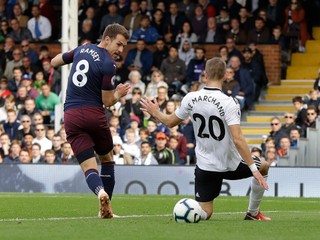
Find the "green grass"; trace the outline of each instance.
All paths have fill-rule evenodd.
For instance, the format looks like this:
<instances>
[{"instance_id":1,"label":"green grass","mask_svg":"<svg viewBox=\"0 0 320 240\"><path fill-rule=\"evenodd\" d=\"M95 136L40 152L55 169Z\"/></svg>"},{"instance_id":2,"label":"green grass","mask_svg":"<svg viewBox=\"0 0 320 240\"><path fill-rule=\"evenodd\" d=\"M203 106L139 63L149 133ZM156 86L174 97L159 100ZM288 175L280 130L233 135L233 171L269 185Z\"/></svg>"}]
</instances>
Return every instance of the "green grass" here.
<instances>
[{"instance_id":1,"label":"green grass","mask_svg":"<svg viewBox=\"0 0 320 240\"><path fill-rule=\"evenodd\" d=\"M19 239L28 240L43 239L47 240L56 239L74 240L83 239L89 240L98 239L136 239L141 240L148 239L224 239L249 240L247 239L268 240L278 239L289 240L307 240L320 239L320 199L312 198L264 198L261 208L266 215L272 217L272 221L244 221L243 219L248 203L248 197L218 197L215 202L215 215L208 221L201 221L197 224L180 224L175 222L171 214L174 204L184 196L121 195L115 195L112 202L113 211L124 218L102 220L97 218L98 206L98 200L91 194L60 194L56 195L38 194L24 194L0 193L0 240L12 240Z\"/></svg>"}]
</instances>

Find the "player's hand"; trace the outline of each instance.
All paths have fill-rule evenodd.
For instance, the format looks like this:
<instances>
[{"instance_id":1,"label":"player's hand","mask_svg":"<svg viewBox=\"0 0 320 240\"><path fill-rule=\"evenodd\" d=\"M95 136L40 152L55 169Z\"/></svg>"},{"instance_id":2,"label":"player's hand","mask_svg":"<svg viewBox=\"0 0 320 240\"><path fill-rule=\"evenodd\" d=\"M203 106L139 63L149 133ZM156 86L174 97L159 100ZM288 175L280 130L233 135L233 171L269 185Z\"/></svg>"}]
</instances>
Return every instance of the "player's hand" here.
<instances>
[{"instance_id":1,"label":"player's hand","mask_svg":"<svg viewBox=\"0 0 320 240\"><path fill-rule=\"evenodd\" d=\"M269 188L267 183L259 171L255 171L254 173L253 171L253 175L260 185L261 186L266 190L270 189Z\"/></svg>"},{"instance_id":2,"label":"player's hand","mask_svg":"<svg viewBox=\"0 0 320 240\"><path fill-rule=\"evenodd\" d=\"M153 101L148 98L144 98L146 99L141 99L140 102L142 106L142 108L140 108L143 112L147 112L148 113L152 116L154 116L157 112L158 110L159 112L159 105L155 97L153 100Z\"/></svg>"},{"instance_id":3,"label":"player's hand","mask_svg":"<svg viewBox=\"0 0 320 240\"><path fill-rule=\"evenodd\" d=\"M127 95L128 94L130 89L130 85L128 84L124 84L120 83L116 88L116 92L118 92L118 97L120 98Z\"/></svg>"}]
</instances>

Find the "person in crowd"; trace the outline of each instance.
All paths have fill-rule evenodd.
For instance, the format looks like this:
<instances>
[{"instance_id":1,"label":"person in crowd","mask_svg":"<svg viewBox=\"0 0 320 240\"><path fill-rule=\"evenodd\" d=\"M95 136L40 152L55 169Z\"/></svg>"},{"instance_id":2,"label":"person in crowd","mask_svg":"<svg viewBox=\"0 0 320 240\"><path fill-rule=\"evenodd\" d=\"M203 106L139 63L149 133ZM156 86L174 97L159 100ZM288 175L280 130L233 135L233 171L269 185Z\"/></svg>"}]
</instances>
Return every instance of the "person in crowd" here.
<instances>
[{"instance_id":1,"label":"person in crowd","mask_svg":"<svg viewBox=\"0 0 320 240\"><path fill-rule=\"evenodd\" d=\"M301 127L302 137L308 137L307 134L307 128L316 128L317 113L317 109L313 106L315 105L311 105L307 107L306 111L307 119L303 124Z\"/></svg>"},{"instance_id":2,"label":"person in crowd","mask_svg":"<svg viewBox=\"0 0 320 240\"><path fill-rule=\"evenodd\" d=\"M320 112L320 102L319 91L314 89L311 89L309 92L309 97L308 95L309 99L306 102L307 106L311 106L311 105L315 106L315 107L317 110L318 115Z\"/></svg>"},{"instance_id":3,"label":"person in crowd","mask_svg":"<svg viewBox=\"0 0 320 240\"><path fill-rule=\"evenodd\" d=\"M79 31L79 42L80 44L85 42L96 43L97 41L98 35L95 29L94 28L94 24L92 20L90 19L84 19L81 25L81 28L77 31Z\"/></svg>"},{"instance_id":4,"label":"person in crowd","mask_svg":"<svg viewBox=\"0 0 320 240\"><path fill-rule=\"evenodd\" d=\"M305 14L305 10L302 6L300 0L291 0L291 4L285 9L285 19L283 27L283 33L289 37L289 38L293 37L297 37L299 40L299 47L301 52L305 52L305 44L308 39L310 39L310 36L307 30L307 23Z\"/></svg>"},{"instance_id":5,"label":"person in crowd","mask_svg":"<svg viewBox=\"0 0 320 240\"><path fill-rule=\"evenodd\" d=\"M123 142L120 136L113 136L113 160L114 160L116 165L129 165L133 164L133 160L131 155L122 148Z\"/></svg>"},{"instance_id":6,"label":"person in crowd","mask_svg":"<svg viewBox=\"0 0 320 240\"><path fill-rule=\"evenodd\" d=\"M12 94L7 97L6 97L4 102L4 106L0 108L0 123L2 123L7 120L7 114L10 109L14 109L12 110L16 111L15 102L15 98L13 94Z\"/></svg>"},{"instance_id":7,"label":"person in crowd","mask_svg":"<svg viewBox=\"0 0 320 240\"><path fill-rule=\"evenodd\" d=\"M19 163L26 164L31 163L31 157L28 151L28 150L25 149L21 149L19 156Z\"/></svg>"},{"instance_id":8,"label":"person in crowd","mask_svg":"<svg viewBox=\"0 0 320 240\"><path fill-rule=\"evenodd\" d=\"M16 102L16 108L19 112L23 107L25 99L29 96L27 96L28 92L27 93L27 88L21 84L18 88L16 95L16 100L15 98Z\"/></svg>"},{"instance_id":9,"label":"person in crowd","mask_svg":"<svg viewBox=\"0 0 320 240\"><path fill-rule=\"evenodd\" d=\"M143 113L140 109L141 105L140 106L140 101L143 95L141 90L139 87L135 87L132 91L132 97L126 100L125 106L125 109L130 116L136 116L140 119L139 124L143 119Z\"/></svg>"},{"instance_id":10,"label":"person in crowd","mask_svg":"<svg viewBox=\"0 0 320 240\"><path fill-rule=\"evenodd\" d=\"M244 108L249 110L253 108L254 100L254 83L252 78L248 70L242 67L241 64L240 59L236 56L232 56L230 59L230 65L232 68L235 74L234 76L235 80L239 82L240 86L240 90L243 94L245 99L245 103Z\"/></svg>"},{"instance_id":11,"label":"person in crowd","mask_svg":"<svg viewBox=\"0 0 320 240\"><path fill-rule=\"evenodd\" d=\"M226 64L228 64L229 59L228 56L228 49L226 45L223 45L219 47L218 51L218 53L219 51L218 56L223 59Z\"/></svg>"},{"instance_id":12,"label":"person in crowd","mask_svg":"<svg viewBox=\"0 0 320 240\"><path fill-rule=\"evenodd\" d=\"M124 62L125 67L127 67L130 72L134 70L138 71L144 76L148 75L151 69L153 61L153 55L151 51L146 48L146 45L144 40L142 39L138 39L136 43L136 47L132 49L129 50L126 56L125 63Z\"/></svg>"},{"instance_id":13,"label":"person in crowd","mask_svg":"<svg viewBox=\"0 0 320 240\"><path fill-rule=\"evenodd\" d=\"M57 160L63 164L74 164L78 163L77 159L73 154L72 147L71 149L71 144L68 142L63 142L61 148L62 153L61 154Z\"/></svg>"},{"instance_id":14,"label":"person in crowd","mask_svg":"<svg viewBox=\"0 0 320 240\"><path fill-rule=\"evenodd\" d=\"M294 121L295 121L294 116L294 114L290 112L286 112L284 116L285 123L284 121L284 123L281 127L281 129L285 131L288 134L286 135L290 135L291 130L296 128L297 127Z\"/></svg>"},{"instance_id":15,"label":"person in crowd","mask_svg":"<svg viewBox=\"0 0 320 240\"><path fill-rule=\"evenodd\" d=\"M35 75L35 78L33 84L34 88L38 91L39 95L41 92L41 88L45 83L46 85L46 81L44 76L44 72L40 70L41 71L37 71L34 75Z\"/></svg>"},{"instance_id":16,"label":"person in crowd","mask_svg":"<svg viewBox=\"0 0 320 240\"><path fill-rule=\"evenodd\" d=\"M275 147L278 151L280 148L280 139L283 137L287 137L289 136L285 131L281 129L281 123L279 118L277 117L273 117L270 122L271 130L269 134L269 137L273 137L273 138L275 142Z\"/></svg>"},{"instance_id":17,"label":"person in crowd","mask_svg":"<svg viewBox=\"0 0 320 240\"><path fill-rule=\"evenodd\" d=\"M251 77L254 81L254 101L259 101L260 96L261 94L262 88L266 87L268 80L265 74L264 70L264 66L261 65L260 62L253 58L253 53L251 49L252 48L246 47L242 50L243 57L243 61L241 65L244 68L248 70L251 76Z\"/></svg>"},{"instance_id":18,"label":"person in crowd","mask_svg":"<svg viewBox=\"0 0 320 240\"><path fill-rule=\"evenodd\" d=\"M134 89L137 88L141 91L141 97L143 93L144 95L145 89L146 87L144 82L141 80L142 76L139 71L135 70L133 70L129 73L128 78L129 80L124 83L129 84L130 88L128 95L127 94L126 99L131 99L133 97L132 94Z\"/></svg>"},{"instance_id":19,"label":"person in crowd","mask_svg":"<svg viewBox=\"0 0 320 240\"><path fill-rule=\"evenodd\" d=\"M131 13L127 14L124 18L123 25L129 32L130 37L131 37L133 33L137 28L138 30L139 24L140 24L142 15L140 14L139 7L139 2L135 0L132 0L130 4L130 7Z\"/></svg>"},{"instance_id":20,"label":"person in crowd","mask_svg":"<svg viewBox=\"0 0 320 240\"><path fill-rule=\"evenodd\" d=\"M11 28L9 25L9 23L7 19L1 19L0 34L1 37L3 38L7 38L12 29Z\"/></svg>"},{"instance_id":21,"label":"person in crowd","mask_svg":"<svg viewBox=\"0 0 320 240\"><path fill-rule=\"evenodd\" d=\"M175 164L175 160L173 151L170 149L166 147L167 142L167 138L166 134L162 132L158 132L156 135L155 141L155 145L152 149L152 153L159 165L167 164L172 165L170 164Z\"/></svg>"},{"instance_id":22,"label":"person in crowd","mask_svg":"<svg viewBox=\"0 0 320 240\"><path fill-rule=\"evenodd\" d=\"M126 15L130 14L131 9L130 11L131 6L129 6L128 2L125 0L119 0L117 1L118 11L117 11L124 19L126 16Z\"/></svg>"},{"instance_id":23,"label":"person in crowd","mask_svg":"<svg viewBox=\"0 0 320 240\"><path fill-rule=\"evenodd\" d=\"M47 41L51 38L52 34L52 26L49 20L49 19L44 16L41 15L40 6L38 5L34 5L32 6L32 10L31 12L33 17L28 21L28 28L32 34L33 41L39 42L40 41Z\"/></svg>"},{"instance_id":24,"label":"person in crowd","mask_svg":"<svg viewBox=\"0 0 320 240\"><path fill-rule=\"evenodd\" d=\"M3 133L1 133L0 138L0 144L1 148L0 149L2 149L4 157L5 157L9 156L10 152L10 147L11 143L10 138L8 134L4 132L4 128L3 130Z\"/></svg>"},{"instance_id":25,"label":"person in crowd","mask_svg":"<svg viewBox=\"0 0 320 240\"><path fill-rule=\"evenodd\" d=\"M13 60L13 52L16 47L16 46L12 37L6 36L4 46L4 58L6 61L7 62Z\"/></svg>"},{"instance_id":26,"label":"person in crowd","mask_svg":"<svg viewBox=\"0 0 320 240\"><path fill-rule=\"evenodd\" d=\"M169 148L176 150L177 150L178 154L178 158L175 162L178 164L184 164L186 163L187 151L187 141L185 137L182 133L178 131L179 127L180 126L175 126L170 128L169 141ZM175 137L174 138L172 141L172 146L170 143L171 137ZM174 111L166 114L170 115L174 113Z\"/></svg>"},{"instance_id":27,"label":"person in crowd","mask_svg":"<svg viewBox=\"0 0 320 240\"><path fill-rule=\"evenodd\" d=\"M22 65L22 52L20 48L15 48L13 52L13 60L7 62L6 67L4 72L4 76L8 78L11 81L14 76L14 70L19 67L19 69ZM10 86L9 84L9 88L10 90ZM21 74L22 76L22 71Z\"/></svg>"},{"instance_id":28,"label":"person in crowd","mask_svg":"<svg viewBox=\"0 0 320 240\"><path fill-rule=\"evenodd\" d=\"M185 63L186 67L187 67L191 59L195 57L195 50L192 46L192 42L187 38L185 38L180 44L178 52L179 58Z\"/></svg>"},{"instance_id":29,"label":"person in crowd","mask_svg":"<svg viewBox=\"0 0 320 240\"><path fill-rule=\"evenodd\" d=\"M292 102L297 111L296 116L295 123L296 125L301 127L307 119L307 112L305 107L304 104L303 100L301 96L295 96L294 98L293 96Z\"/></svg>"},{"instance_id":30,"label":"person in crowd","mask_svg":"<svg viewBox=\"0 0 320 240\"><path fill-rule=\"evenodd\" d=\"M32 119L33 126L34 126L41 123L42 124L44 123L44 119L41 113L39 112L41 111L34 113Z\"/></svg>"},{"instance_id":31,"label":"person in crowd","mask_svg":"<svg viewBox=\"0 0 320 240\"><path fill-rule=\"evenodd\" d=\"M135 165L158 165L158 162L154 156L153 156L152 152L152 148L150 144L147 140L143 140L140 144L140 147L141 153L139 158L135 158L134 161Z\"/></svg>"},{"instance_id":32,"label":"person in crowd","mask_svg":"<svg viewBox=\"0 0 320 240\"><path fill-rule=\"evenodd\" d=\"M45 151L44 156L44 163L51 164L55 164L59 163L57 157L57 156L54 150L50 149L49 149Z\"/></svg>"},{"instance_id":33,"label":"person in crowd","mask_svg":"<svg viewBox=\"0 0 320 240\"><path fill-rule=\"evenodd\" d=\"M54 40L56 39L59 32L59 24L57 16L56 17L57 12L54 7L50 0L39 0L39 4L41 15L47 18L50 22L52 30L52 39Z\"/></svg>"},{"instance_id":34,"label":"person in crowd","mask_svg":"<svg viewBox=\"0 0 320 240\"><path fill-rule=\"evenodd\" d=\"M28 151L30 156L31 156L32 150L32 142L34 138L32 134L28 133L26 133L23 138L22 143L23 150L24 149Z\"/></svg>"},{"instance_id":35,"label":"person in crowd","mask_svg":"<svg viewBox=\"0 0 320 240\"><path fill-rule=\"evenodd\" d=\"M294 129L293 127L290 131L290 141L291 145L289 146L294 147L298 147L298 140L299 140L301 136L300 129L299 130L296 126Z\"/></svg>"},{"instance_id":36,"label":"person in crowd","mask_svg":"<svg viewBox=\"0 0 320 240\"><path fill-rule=\"evenodd\" d=\"M186 70L186 63L179 58L178 50L176 46L172 45L169 49L169 57L163 60L162 64L161 65L160 70L164 75L164 80L169 86L169 88L173 88L174 93L175 93L179 90L182 85L185 78Z\"/></svg>"},{"instance_id":37,"label":"person in crowd","mask_svg":"<svg viewBox=\"0 0 320 240\"><path fill-rule=\"evenodd\" d=\"M268 149L266 152L266 156L265 158L269 165L270 166L277 166L278 160L277 152L275 148L273 147L269 148Z\"/></svg>"},{"instance_id":38,"label":"person in crowd","mask_svg":"<svg viewBox=\"0 0 320 240\"><path fill-rule=\"evenodd\" d=\"M189 165L190 163L194 163L196 162L195 155L195 148L196 144L194 130L192 124L191 118L185 118L179 125L179 132L181 132L185 137L187 141L187 158Z\"/></svg>"},{"instance_id":39,"label":"person in crowd","mask_svg":"<svg viewBox=\"0 0 320 240\"><path fill-rule=\"evenodd\" d=\"M38 143L41 147L41 155L44 155L44 152L48 149L52 149L52 141L51 141L47 138L46 137L46 128L44 124L43 124L40 123L35 126L35 132L36 136L33 141L32 143Z\"/></svg>"},{"instance_id":40,"label":"person in crowd","mask_svg":"<svg viewBox=\"0 0 320 240\"><path fill-rule=\"evenodd\" d=\"M162 40L164 38L165 30L164 16L164 12L160 9L159 10L158 8L154 10L153 16L151 24L157 31L159 35L159 36L158 40L161 37Z\"/></svg>"},{"instance_id":41,"label":"person in crowd","mask_svg":"<svg viewBox=\"0 0 320 240\"><path fill-rule=\"evenodd\" d=\"M278 158L279 157L285 157L289 156L289 152L291 144L290 139L290 137L288 136L284 136L280 138L280 147L277 151Z\"/></svg>"},{"instance_id":42,"label":"person in crowd","mask_svg":"<svg viewBox=\"0 0 320 240\"><path fill-rule=\"evenodd\" d=\"M10 152L9 156L5 157L4 159L4 163L10 164L15 163L19 163L19 157L21 149L21 145L20 141L14 140L11 143L10 148Z\"/></svg>"},{"instance_id":43,"label":"person in crowd","mask_svg":"<svg viewBox=\"0 0 320 240\"><path fill-rule=\"evenodd\" d=\"M109 2L107 14L102 17L100 25L100 29L99 32L101 36L103 32L106 27L107 26L113 23L123 24L123 17L117 12L118 8L117 4L111 2L110 4Z\"/></svg>"},{"instance_id":44,"label":"person in crowd","mask_svg":"<svg viewBox=\"0 0 320 240\"><path fill-rule=\"evenodd\" d=\"M26 134L30 134L35 137L35 132L31 124L31 120L30 116L26 115L22 115L20 122L23 128L22 129L18 129L14 137L14 139L21 141L22 141L25 135Z\"/></svg>"},{"instance_id":45,"label":"person in crowd","mask_svg":"<svg viewBox=\"0 0 320 240\"><path fill-rule=\"evenodd\" d=\"M270 42L270 29L268 29L265 25L265 21L260 17L256 17L255 20L255 28L250 30L249 29L247 41L250 42L254 42L258 44L266 44Z\"/></svg>"},{"instance_id":46,"label":"person in crowd","mask_svg":"<svg viewBox=\"0 0 320 240\"><path fill-rule=\"evenodd\" d=\"M18 116L18 120L19 118L20 120L23 115L28 115L31 119L35 113L39 112L39 111L36 107L35 100L29 97L27 97L24 102L24 105L22 109L20 109Z\"/></svg>"},{"instance_id":47,"label":"person in crowd","mask_svg":"<svg viewBox=\"0 0 320 240\"><path fill-rule=\"evenodd\" d=\"M139 39L144 39L145 43L149 44L154 43L156 42L159 37L159 33L158 33L156 28L152 26L150 20L149 16L145 15L144 14L141 18L140 25L133 33L130 41L133 42L135 42Z\"/></svg>"},{"instance_id":48,"label":"person in crowd","mask_svg":"<svg viewBox=\"0 0 320 240\"><path fill-rule=\"evenodd\" d=\"M193 1L189 0L183 0L178 2L178 6L179 12L184 12L187 18L189 19L193 16L196 5Z\"/></svg>"},{"instance_id":49,"label":"person in crowd","mask_svg":"<svg viewBox=\"0 0 320 240\"><path fill-rule=\"evenodd\" d=\"M50 61L47 60L47 59L42 61L42 65L44 72L44 76L46 81L50 87L50 90L52 90L52 92L58 95L60 94L61 88L61 75L59 71L57 70L52 66L51 67Z\"/></svg>"},{"instance_id":50,"label":"person in crowd","mask_svg":"<svg viewBox=\"0 0 320 240\"><path fill-rule=\"evenodd\" d=\"M232 58L230 57L237 56L240 60L241 62L243 58L243 57L241 53L236 47L235 42L233 38L227 37L226 39L226 43L225 47L226 46L228 50L228 61Z\"/></svg>"},{"instance_id":51,"label":"person in crowd","mask_svg":"<svg viewBox=\"0 0 320 240\"><path fill-rule=\"evenodd\" d=\"M316 91L317 89L320 93L320 68L318 71L318 76L315 80L313 89L314 88Z\"/></svg>"},{"instance_id":52,"label":"person in crowd","mask_svg":"<svg viewBox=\"0 0 320 240\"><path fill-rule=\"evenodd\" d=\"M188 85L188 89L190 87L192 82L199 82L202 73L203 73L205 66L206 61L205 54L206 52L204 48L200 46L197 46L195 49L195 56L194 58L190 60L189 64L187 65L186 78L186 84Z\"/></svg>"},{"instance_id":53,"label":"person in crowd","mask_svg":"<svg viewBox=\"0 0 320 240\"><path fill-rule=\"evenodd\" d=\"M55 153L56 156L61 156L62 152L61 146L63 142L62 143L62 139L60 135L58 134L54 134L52 141L52 149Z\"/></svg>"},{"instance_id":54,"label":"person in crowd","mask_svg":"<svg viewBox=\"0 0 320 240\"><path fill-rule=\"evenodd\" d=\"M31 41L32 39L32 35L29 29L25 27L21 27L18 20L14 18L13 17L10 21L10 25L12 29L12 31L7 35L11 37L12 37L15 43L21 43L22 40L26 40Z\"/></svg>"},{"instance_id":55,"label":"person in crowd","mask_svg":"<svg viewBox=\"0 0 320 240\"><path fill-rule=\"evenodd\" d=\"M42 68L43 66L43 61L47 60L51 61L52 58L51 58L48 46L44 45L42 45L39 50L39 57L37 65Z\"/></svg>"},{"instance_id":56,"label":"person in crowd","mask_svg":"<svg viewBox=\"0 0 320 240\"><path fill-rule=\"evenodd\" d=\"M226 37L228 37L233 38L236 44L243 44L247 43L247 36L246 31L240 28L240 23L238 18L232 18L230 22L231 29L227 32Z\"/></svg>"},{"instance_id":57,"label":"person in crowd","mask_svg":"<svg viewBox=\"0 0 320 240\"><path fill-rule=\"evenodd\" d=\"M156 97L157 97L157 92L159 87L162 86L166 88L168 88L168 84L164 81L164 77L163 73L159 70L154 70L151 75L151 79L150 83L148 83L144 96L152 99Z\"/></svg>"},{"instance_id":58,"label":"person in crowd","mask_svg":"<svg viewBox=\"0 0 320 240\"><path fill-rule=\"evenodd\" d=\"M227 96L231 96L235 98L239 101L240 105L240 109L242 110L244 106L245 102L244 94L245 93L240 91L240 86L239 82L235 80L234 75L235 75L234 71L231 67L227 67L225 77L222 86L222 90Z\"/></svg>"},{"instance_id":59,"label":"person in crowd","mask_svg":"<svg viewBox=\"0 0 320 240\"><path fill-rule=\"evenodd\" d=\"M256 147L252 147L251 150L251 154L254 156L261 158L262 156L262 150L260 148Z\"/></svg>"},{"instance_id":60,"label":"person in crowd","mask_svg":"<svg viewBox=\"0 0 320 240\"><path fill-rule=\"evenodd\" d=\"M17 114L16 110L12 109L9 109L7 112L7 121L3 123L3 127L6 133L8 134L11 141L14 140L15 135L17 134L18 130L21 126L20 121L19 122L17 118Z\"/></svg>"},{"instance_id":61,"label":"person in crowd","mask_svg":"<svg viewBox=\"0 0 320 240\"><path fill-rule=\"evenodd\" d=\"M36 105L37 109L39 109L41 113L44 118L44 122L45 124L49 124L53 119L54 116L55 106L56 105L61 103L60 99L56 93L52 92L51 93L51 89L49 85L50 84L46 84L41 87L42 92L36 99Z\"/></svg>"},{"instance_id":62,"label":"person in crowd","mask_svg":"<svg viewBox=\"0 0 320 240\"><path fill-rule=\"evenodd\" d=\"M134 129L129 128L129 129L126 130L125 138L126 140L126 144L125 142L122 146L125 152L126 152L131 155L132 159L141 157L140 156L140 150L136 143L135 144L135 139L136 133Z\"/></svg>"},{"instance_id":63,"label":"person in crowd","mask_svg":"<svg viewBox=\"0 0 320 240\"><path fill-rule=\"evenodd\" d=\"M141 122L140 118L134 115L133 114L130 118L130 122L128 128L128 129L132 129L135 133L134 142L137 146L139 146L138 143L139 139L140 141L139 132L139 126ZM125 139L126 141L126 138Z\"/></svg>"},{"instance_id":64,"label":"person in crowd","mask_svg":"<svg viewBox=\"0 0 320 240\"><path fill-rule=\"evenodd\" d=\"M267 18L270 22L272 27L278 26L282 26L284 25L285 17L283 5L286 3L280 3L284 1L276 0L269 0L266 8Z\"/></svg>"},{"instance_id":65,"label":"person in crowd","mask_svg":"<svg viewBox=\"0 0 320 240\"><path fill-rule=\"evenodd\" d=\"M198 42L203 43L208 43L223 44L225 41L225 37L218 28L217 25L217 21L215 17L209 17L207 20L207 27L206 32L201 35L199 35L199 37Z\"/></svg>"},{"instance_id":66,"label":"person in crowd","mask_svg":"<svg viewBox=\"0 0 320 240\"><path fill-rule=\"evenodd\" d=\"M129 72L128 68L124 66L124 60L122 56L120 54L115 61L116 67L116 73L114 77L115 81L115 87L119 85L120 83L124 84L128 79Z\"/></svg>"},{"instance_id":67,"label":"person in crowd","mask_svg":"<svg viewBox=\"0 0 320 240\"><path fill-rule=\"evenodd\" d=\"M39 67L35 64L32 64L30 58L27 56L23 56L22 59L22 65L21 67L23 74L27 74L28 75L30 79L34 79L34 74L39 71Z\"/></svg>"},{"instance_id":68,"label":"person in crowd","mask_svg":"<svg viewBox=\"0 0 320 240\"><path fill-rule=\"evenodd\" d=\"M198 3L203 7L204 13L208 18L211 17L216 17L217 13L217 10L213 4L211 4L209 0L198 0Z\"/></svg>"},{"instance_id":69,"label":"person in crowd","mask_svg":"<svg viewBox=\"0 0 320 240\"><path fill-rule=\"evenodd\" d=\"M24 15L23 10L20 4L19 3L15 3L13 7L13 17L18 20L19 24L20 27L25 28L27 27L27 25L29 18L27 15Z\"/></svg>"},{"instance_id":70,"label":"person in crowd","mask_svg":"<svg viewBox=\"0 0 320 240\"><path fill-rule=\"evenodd\" d=\"M31 149L31 153L32 163L43 163L44 161L44 159L41 153L41 145L38 143L33 143Z\"/></svg>"},{"instance_id":71,"label":"person in crowd","mask_svg":"<svg viewBox=\"0 0 320 240\"><path fill-rule=\"evenodd\" d=\"M222 6L220 9L219 14L220 15L216 16L217 21L217 25L220 30L225 33L225 32L229 30L230 29L226 29L226 26L229 25L230 21L230 15L229 11L226 6Z\"/></svg>"},{"instance_id":72,"label":"person in crowd","mask_svg":"<svg viewBox=\"0 0 320 240\"><path fill-rule=\"evenodd\" d=\"M169 12L165 18L165 28L164 37L166 42L169 43L175 42L176 38L179 33L179 32L182 27L183 23L187 20L184 14L179 12L178 9L177 3L175 2L171 2L169 8Z\"/></svg>"},{"instance_id":73,"label":"person in crowd","mask_svg":"<svg viewBox=\"0 0 320 240\"><path fill-rule=\"evenodd\" d=\"M190 35L189 37L192 42L197 42L199 37L200 36L204 35L207 31L208 25L207 27L208 17L204 14L203 7L199 4L197 4L194 11L194 16L188 19L190 19L191 26L189 27L192 28L194 35L195 33L194 40Z\"/></svg>"},{"instance_id":74,"label":"person in crowd","mask_svg":"<svg viewBox=\"0 0 320 240\"><path fill-rule=\"evenodd\" d=\"M27 92L27 96L33 99L35 99L39 96L39 92L34 88L32 86L32 81L31 77L27 74L23 74L25 75L22 75L21 80L20 86L21 86L25 87Z\"/></svg>"},{"instance_id":75,"label":"person in crowd","mask_svg":"<svg viewBox=\"0 0 320 240\"><path fill-rule=\"evenodd\" d=\"M156 134L158 133L157 127L157 123L155 119L151 118L149 119L148 120L147 125L147 129L149 133L148 138L148 142L150 143L151 147L154 147L155 145Z\"/></svg>"},{"instance_id":76,"label":"person in crowd","mask_svg":"<svg viewBox=\"0 0 320 240\"><path fill-rule=\"evenodd\" d=\"M10 94L11 96L11 92L12 91L8 90L8 79L6 77L2 77L0 80L0 106L2 107L4 103L5 98L9 96Z\"/></svg>"}]
</instances>

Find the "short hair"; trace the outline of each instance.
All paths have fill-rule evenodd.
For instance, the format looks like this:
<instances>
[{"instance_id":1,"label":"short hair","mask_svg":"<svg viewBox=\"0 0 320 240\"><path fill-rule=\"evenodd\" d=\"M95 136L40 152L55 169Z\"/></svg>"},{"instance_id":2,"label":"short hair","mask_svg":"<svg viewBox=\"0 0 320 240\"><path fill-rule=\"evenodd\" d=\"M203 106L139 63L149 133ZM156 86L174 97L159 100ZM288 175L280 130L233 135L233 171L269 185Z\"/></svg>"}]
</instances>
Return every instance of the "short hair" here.
<instances>
[{"instance_id":1,"label":"short hair","mask_svg":"<svg viewBox=\"0 0 320 240\"><path fill-rule=\"evenodd\" d=\"M56 155L54 150L50 149L47 149L44 154L44 155L51 154L52 154Z\"/></svg>"},{"instance_id":2,"label":"short hair","mask_svg":"<svg viewBox=\"0 0 320 240\"><path fill-rule=\"evenodd\" d=\"M303 103L303 100L301 96L295 96L294 98L293 96L292 103L298 102L301 103Z\"/></svg>"},{"instance_id":3,"label":"short hair","mask_svg":"<svg viewBox=\"0 0 320 240\"><path fill-rule=\"evenodd\" d=\"M7 112L8 113L15 113L17 116L17 114L16 110L12 109L8 109Z\"/></svg>"},{"instance_id":4,"label":"short hair","mask_svg":"<svg viewBox=\"0 0 320 240\"><path fill-rule=\"evenodd\" d=\"M33 143L31 148L33 148L33 146L38 146L40 151L41 149L41 145L38 143Z\"/></svg>"},{"instance_id":5,"label":"short hair","mask_svg":"<svg viewBox=\"0 0 320 240\"><path fill-rule=\"evenodd\" d=\"M132 76L136 75L140 77L140 80L142 76L141 75L139 71L135 70L134 70L130 72L128 76L129 80L130 78L131 80Z\"/></svg>"},{"instance_id":6,"label":"short hair","mask_svg":"<svg viewBox=\"0 0 320 240\"><path fill-rule=\"evenodd\" d=\"M140 146L145 145L143 144L147 144L150 148L151 146L151 145L149 141L145 140L141 142Z\"/></svg>"},{"instance_id":7,"label":"short hair","mask_svg":"<svg viewBox=\"0 0 320 240\"><path fill-rule=\"evenodd\" d=\"M148 129L145 127L140 127L139 129L139 133L144 133L148 135L149 133Z\"/></svg>"},{"instance_id":8,"label":"short hair","mask_svg":"<svg viewBox=\"0 0 320 240\"><path fill-rule=\"evenodd\" d=\"M118 34L122 35L127 39L129 39L130 38L128 30L123 26L119 24L115 23L113 24L111 24L106 27L103 33L102 39L103 39L108 36L109 37L112 39L115 39Z\"/></svg>"},{"instance_id":9,"label":"short hair","mask_svg":"<svg viewBox=\"0 0 320 240\"><path fill-rule=\"evenodd\" d=\"M317 112L317 108L313 105L309 105L306 110L308 111L309 110L315 110L313 111Z\"/></svg>"},{"instance_id":10,"label":"short hair","mask_svg":"<svg viewBox=\"0 0 320 240\"><path fill-rule=\"evenodd\" d=\"M225 61L218 57L215 57L210 59L206 62L205 71L207 72L208 78L209 79L215 80L219 80L223 78L225 74L226 66L226 65Z\"/></svg>"}]
</instances>

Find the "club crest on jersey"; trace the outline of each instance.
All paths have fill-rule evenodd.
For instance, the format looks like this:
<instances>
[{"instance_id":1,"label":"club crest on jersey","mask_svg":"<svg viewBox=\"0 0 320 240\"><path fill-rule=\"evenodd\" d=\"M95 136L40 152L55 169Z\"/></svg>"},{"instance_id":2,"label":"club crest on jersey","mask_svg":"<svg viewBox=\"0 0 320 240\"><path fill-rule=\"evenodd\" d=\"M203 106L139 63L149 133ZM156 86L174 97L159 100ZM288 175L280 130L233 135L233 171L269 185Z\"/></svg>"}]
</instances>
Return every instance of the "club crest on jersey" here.
<instances>
[{"instance_id":1,"label":"club crest on jersey","mask_svg":"<svg viewBox=\"0 0 320 240\"><path fill-rule=\"evenodd\" d=\"M111 83L114 87L116 80L117 82L117 77L115 74L111 79Z\"/></svg>"}]
</instances>

